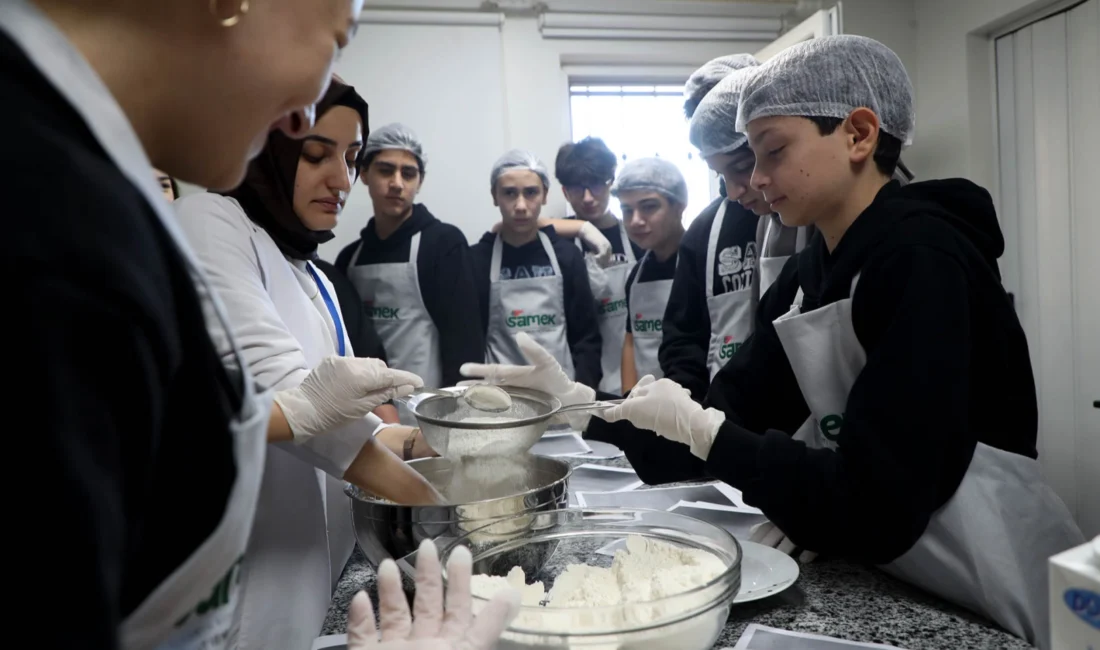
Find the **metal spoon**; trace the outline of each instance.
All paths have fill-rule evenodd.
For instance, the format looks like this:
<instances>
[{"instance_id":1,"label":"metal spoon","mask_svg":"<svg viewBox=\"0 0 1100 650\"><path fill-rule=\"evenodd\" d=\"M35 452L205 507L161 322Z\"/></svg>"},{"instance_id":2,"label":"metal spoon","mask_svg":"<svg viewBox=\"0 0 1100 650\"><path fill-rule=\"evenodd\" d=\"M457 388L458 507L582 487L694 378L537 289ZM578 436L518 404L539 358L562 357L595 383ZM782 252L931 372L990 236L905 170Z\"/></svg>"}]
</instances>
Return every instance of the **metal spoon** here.
<instances>
[{"instance_id":1,"label":"metal spoon","mask_svg":"<svg viewBox=\"0 0 1100 650\"><path fill-rule=\"evenodd\" d=\"M462 394L462 398L468 405L477 410L485 412L496 413L507 411L512 405L511 395L498 386L490 384L476 384L471 386Z\"/></svg>"}]
</instances>

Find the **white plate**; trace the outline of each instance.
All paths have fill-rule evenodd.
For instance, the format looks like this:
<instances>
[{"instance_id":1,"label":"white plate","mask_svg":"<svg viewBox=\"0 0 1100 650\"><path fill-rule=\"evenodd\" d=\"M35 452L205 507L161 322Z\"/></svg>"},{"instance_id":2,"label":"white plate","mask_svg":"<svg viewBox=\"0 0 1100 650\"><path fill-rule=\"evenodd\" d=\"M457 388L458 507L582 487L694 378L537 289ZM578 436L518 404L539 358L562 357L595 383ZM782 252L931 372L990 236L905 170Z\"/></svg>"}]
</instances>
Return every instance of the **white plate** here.
<instances>
[{"instance_id":1,"label":"white plate","mask_svg":"<svg viewBox=\"0 0 1100 650\"><path fill-rule=\"evenodd\" d=\"M741 566L741 588L734 599L735 603L754 601L779 593L795 583L799 575L799 567L796 561L788 555L774 548L748 541L738 540L743 550L743 556Z\"/></svg>"}]
</instances>

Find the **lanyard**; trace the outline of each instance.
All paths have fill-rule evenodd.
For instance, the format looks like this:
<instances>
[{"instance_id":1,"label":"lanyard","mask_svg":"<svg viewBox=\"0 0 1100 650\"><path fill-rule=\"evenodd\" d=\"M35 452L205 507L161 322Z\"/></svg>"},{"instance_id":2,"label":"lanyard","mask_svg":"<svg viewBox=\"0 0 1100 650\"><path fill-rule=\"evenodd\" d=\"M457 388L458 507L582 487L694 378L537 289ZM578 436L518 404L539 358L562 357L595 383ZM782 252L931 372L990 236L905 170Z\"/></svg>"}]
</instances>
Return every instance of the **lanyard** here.
<instances>
[{"instance_id":1,"label":"lanyard","mask_svg":"<svg viewBox=\"0 0 1100 650\"><path fill-rule=\"evenodd\" d=\"M339 356L345 356L346 349L343 326L341 316L325 286L315 269L313 265L307 262L306 266L316 283L332 319L335 325L338 351Z\"/></svg>"}]
</instances>

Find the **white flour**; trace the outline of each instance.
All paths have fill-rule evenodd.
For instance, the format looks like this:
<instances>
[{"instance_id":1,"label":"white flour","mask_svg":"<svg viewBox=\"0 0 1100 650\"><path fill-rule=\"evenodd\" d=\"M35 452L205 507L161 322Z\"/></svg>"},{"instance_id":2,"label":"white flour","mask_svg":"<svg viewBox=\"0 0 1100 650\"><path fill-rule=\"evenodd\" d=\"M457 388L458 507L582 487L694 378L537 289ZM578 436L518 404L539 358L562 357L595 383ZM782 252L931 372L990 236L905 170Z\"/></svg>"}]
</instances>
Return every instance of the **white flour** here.
<instances>
[{"instance_id":1,"label":"white flour","mask_svg":"<svg viewBox=\"0 0 1100 650\"><path fill-rule=\"evenodd\" d=\"M525 607L513 625L520 628L557 633L582 634L588 632L626 631L644 626L677 613L668 609L682 610L690 604L679 601L671 605L643 604L602 612L593 608L649 602L684 593L712 581L726 570L725 562L707 551L684 548L634 535L627 537L626 550L617 551L610 569L582 564L572 564L556 577L554 585L548 594L539 594L543 587L540 581L528 586L522 568L514 567L506 578L478 575L472 576L471 589L476 596L487 598L505 586L522 587L522 602ZM546 603L542 611L529 608L540 601ZM569 611L554 612L558 608L569 608ZM689 603L696 607L705 603Z\"/></svg>"}]
</instances>

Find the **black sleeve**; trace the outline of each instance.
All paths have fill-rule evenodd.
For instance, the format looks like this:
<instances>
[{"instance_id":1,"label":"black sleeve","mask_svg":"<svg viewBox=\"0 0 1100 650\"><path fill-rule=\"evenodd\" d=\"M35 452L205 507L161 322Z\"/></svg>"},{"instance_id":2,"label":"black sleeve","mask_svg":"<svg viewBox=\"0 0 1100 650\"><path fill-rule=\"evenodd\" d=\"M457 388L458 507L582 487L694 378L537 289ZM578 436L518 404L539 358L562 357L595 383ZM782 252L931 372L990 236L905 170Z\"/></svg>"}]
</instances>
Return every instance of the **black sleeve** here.
<instances>
[{"instance_id":1,"label":"black sleeve","mask_svg":"<svg viewBox=\"0 0 1100 650\"><path fill-rule=\"evenodd\" d=\"M439 333L440 341L443 386L452 386L463 380L458 370L466 362L485 362L485 329L480 320L471 311L471 306L479 303L477 289L475 285L468 242L457 228L446 226L431 228L439 233L431 246L425 246L427 255L422 257L430 269L429 273L422 273L419 282L426 307Z\"/></svg>"},{"instance_id":2,"label":"black sleeve","mask_svg":"<svg viewBox=\"0 0 1100 650\"><path fill-rule=\"evenodd\" d=\"M626 420L610 423L593 416L589 422L583 437L612 444L623 450L628 460L640 479L649 485L658 485L667 483L707 479L706 463L692 454L688 446L659 436L655 432L639 429ZM619 399L617 395L598 393L597 399Z\"/></svg>"},{"instance_id":3,"label":"black sleeve","mask_svg":"<svg viewBox=\"0 0 1100 650\"><path fill-rule=\"evenodd\" d=\"M630 295L633 284L637 281L637 276L641 265L636 264L631 270L626 281L625 288L626 311L627 313L625 329L627 333L632 332L632 323L630 303Z\"/></svg>"},{"instance_id":4,"label":"black sleeve","mask_svg":"<svg viewBox=\"0 0 1100 650\"><path fill-rule=\"evenodd\" d=\"M144 507L143 481L126 470L149 465L148 444L154 444L161 424L155 414L163 412L167 374L155 351L164 347L153 343L126 304L105 299L94 286L79 286L47 272L28 272L16 282L14 304L29 307L9 323L14 327L11 366L19 369L21 392L28 399L12 410L15 421L7 423L13 430L34 433L11 436L15 457L29 459L42 475L21 525L35 534L16 546L20 561L35 567L36 575L21 586L20 607L36 608L42 603L58 603L58 585L80 585L80 606L66 608L63 621L77 633L70 648L119 648L118 628L124 615L126 564L137 552L129 547L127 529L139 531L144 523L131 509Z\"/></svg>"},{"instance_id":5,"label":"black sleeve","mask_svg":"<svg viewBox=\"0 0 1100 650\"><path fill-rule=\"evenodd\" d=\"M664 316L662 341L659 350L659 362L664 375L689 390L696 401L702 401L710 384L710 376L707 360L711 331L710 315L706 299L705 279L706 249L688 237L697 234L689 231L681 243L672 287ZM701 229L705 234L708 229Z\"/></svg>"},{"instance_id":6,"label":"black sleeve","mask_svg":"<svg viewBox=\"0 0 1100 650\"><path fill-rule=\"evenodd\" d=\"M746 502L758 507L798 545L814 551L877 564L890 562L912 546L925 529L932 514L956 488L962 476L948 470L956 466L965 469L974 448L969 412L971 331L966 274L955 258L931 249L911 247L874 269L867 267L852 304L856 331L869 357L849 393L837 450L811 449L783 433L771 431L761 435L730 420L722 425L707 462L709 472L743 491ZM864 310L875 310L873 332L860 325L861 302Z\"/></svg>"},{"instance_id":7,"label":"black sleeve","mask_svg":"<svg viewBox=\"0 0 1100 650\"><path fill-rule=\"evenodd\" d=\"M489 305L488 307L490 289L489 272L489 262L486 256L485 246L481 243L477 243L469 248L473 280L478 306L476 312L479 316L482 338L486 341L489 321Z\"/></svg>"},{"instance_id":8,"label":"black sleeve","mask_svg":"<svg viewBox=\"0 0 1100 650\"><path fill-rule=\"evenodd\" d=\"M602 378L601 351L602 342L598 324L595 300L590 287L586 266L581 253L563 240L557 242L555 248L564 277L564 296L566 313L567 337L574 365L576 381L593 388L597 388Z\"/></svg>"}]
</instances>

